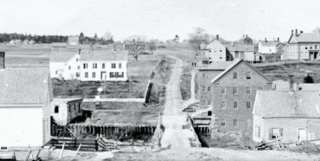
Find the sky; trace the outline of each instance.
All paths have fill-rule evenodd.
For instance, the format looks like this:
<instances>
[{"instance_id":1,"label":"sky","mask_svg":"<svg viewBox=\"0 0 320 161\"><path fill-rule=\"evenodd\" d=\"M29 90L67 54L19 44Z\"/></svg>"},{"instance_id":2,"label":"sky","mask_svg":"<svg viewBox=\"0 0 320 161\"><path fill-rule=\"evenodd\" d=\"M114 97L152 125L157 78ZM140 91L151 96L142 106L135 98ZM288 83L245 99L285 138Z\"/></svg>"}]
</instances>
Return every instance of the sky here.
<instances>
[{"instance_id":1,"label":"sky","mask_svg":"<svg viewBox=\"0 0 320 161\"><path fill-rule=\"evenodd\" d=\"M205 29L207 33L214 35L218 35L228 40L236 40L246 35L256 40L273 39L279 37L281 42L288 41L292 30L298 29L299 31L310 32L317 27L320 27L320 12L319 8L320 4L320 0L220 0L53 0L21 0L17 1L7 0L0 0L0 33L27 33L43 35L79 35L82 31L85 36L89 36L93 37L96 32L99 37L110 31L115 40L123 40L132 35L143 35L150 39L158 39L162 40L173 39L175 35L179 35L181 40L188 38L188 33L193 33L196 26Z\"/></svg>"}]
</instances>

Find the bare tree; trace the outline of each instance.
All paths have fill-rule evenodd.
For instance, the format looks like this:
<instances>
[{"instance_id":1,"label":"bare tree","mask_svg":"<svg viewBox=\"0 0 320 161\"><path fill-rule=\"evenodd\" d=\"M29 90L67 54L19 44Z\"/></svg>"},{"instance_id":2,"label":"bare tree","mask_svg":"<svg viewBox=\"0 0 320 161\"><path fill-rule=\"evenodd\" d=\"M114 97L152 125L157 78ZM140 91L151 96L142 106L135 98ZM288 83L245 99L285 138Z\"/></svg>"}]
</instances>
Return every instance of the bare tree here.
<instances>
[{"instance_id":1,"label":"bare tree","mask_svg":"<svg viewBox=\"0 0 320 161\"><path fill-rule=\"evenodd\" d=\"M138 56L145 51L145 44L141 42L137 41L136 42L134 38L133 41L133 43L129 44L126 45L126 47L129 52L130 55L131 53L137 62L138 60Z\"/></svg>"},{"instance_id":2,"label":"bare tree","mask_svg":"<svg viewBox=\"0 0 320 161\"><path fill-rule=\"evenodd\" d=\"M193 44L193 46L195 50L199 50L200 48L200 44L203 43L208 43L209 41L210 35L207 33L205 33L205 29L204 29L197 27L195 28L194 29L194 33L190 33L189 36L189 43Z\"/></svg>"},{"instance_id":3,"label":"bare tree","mask_svg":"<svg viewBox=\"0 0 320 161\"><path fill-rule=\"evenodd\" d=\"M104 41L105 40L109 40L113 38L113 36L110 32L106 32L103 36Z\"/></svg>"},{"instance_id":4,"label":"bare tree","mask_svg":"<svg viewBox=\"0 0 320 161\"><path fill-rule=\"evenodd\" d=\"M311 32L316 33L320 33L320 27L318 27L316 28Z\"/></svg>"}]
</instances>

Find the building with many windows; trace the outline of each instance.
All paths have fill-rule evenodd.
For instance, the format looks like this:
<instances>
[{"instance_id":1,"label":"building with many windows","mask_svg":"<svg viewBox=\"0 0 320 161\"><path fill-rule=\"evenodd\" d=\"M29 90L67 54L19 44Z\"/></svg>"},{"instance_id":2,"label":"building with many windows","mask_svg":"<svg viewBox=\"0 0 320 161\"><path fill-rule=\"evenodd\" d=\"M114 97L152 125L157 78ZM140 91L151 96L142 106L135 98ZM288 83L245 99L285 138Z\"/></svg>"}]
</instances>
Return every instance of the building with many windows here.
<instances>
[{"instance_id":1,"label":"building with many windows","mask_svg":"<svg viewBox=\"0 0 320 161\"><path fill-rule=\"evenodd\" d=\"M320 57L319 58L320 42L320 34L318 33L304 33L301 30L299 34L297 29L296 29L294 34L293 30L292 30L290 38L288 42L288 47L285 58L287 59L296 60L304 60L302 59L309 60L318 60Z\"/></svg>"},{"instance_id":2,"label":"building with many windows","mask_svg":"<svg viewBox=\"0 0 320 161\"><path fill-rule=\"evenodd\" d=\"M265 90L271 88L271 81L269 80L262 74L252 66L242 59L236 60L231 65L218 75L211 81L212 85L212 102L213 114L212 119L214 119L211 124L213 128L219 131L226 132L241 132L245 131L252 134L252 110L255 97L257 90Z\"/></svg>"},{"instance_id":3,"label":"building with many windows","mask_svg":"<svg viewBox=\"0 0 320 161\"><path fill-rule=\"evenodd\" d=\"M107 50L109 51L88 51L82 52L79 48L79 52L52 52L50 60L50 72L51 78L56 78L68 80L77 79L83 81L127 81L127 52L119 50L120 51Z\"/></svg>"}]
</instances>

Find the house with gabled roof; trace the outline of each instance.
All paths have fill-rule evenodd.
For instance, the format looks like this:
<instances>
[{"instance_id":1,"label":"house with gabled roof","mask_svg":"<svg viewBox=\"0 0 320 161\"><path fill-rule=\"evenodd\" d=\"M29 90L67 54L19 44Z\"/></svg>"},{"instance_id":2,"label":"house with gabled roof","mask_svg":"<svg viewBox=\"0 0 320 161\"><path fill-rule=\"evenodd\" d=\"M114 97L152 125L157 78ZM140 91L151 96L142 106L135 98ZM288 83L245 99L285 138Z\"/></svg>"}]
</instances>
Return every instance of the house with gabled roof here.
<instances>
[{"instance_id":1,"label":"house with gabled roof","mask_svg":"<svg viewBox=\"0 0 320 161\"><path fill-rule=\"evenodd\" d=\"M0 127L1 130L0 145L1 150L7 150L28 149L29 147L41 147L50 140L50 103L52 99L52 94L51 83L48 69L40 68L5 68L3 60L0 64L2 67L0 70ZM5 57L1 53L1 57Z\"/></svg>"},{"instance_id":2,"label":"house with gabled roof","mask_svg":"<svg viewBox=\"0 0 320 161\"><path fill-rule=\"evenodd\" d=\"M320 34L318 33L303 33L303 31L298 32L297 28L294 33L292 29L291 34L291 35L288 41L287 59L300 60L316 60L320 59L319 53L320 47Z\"/></svg>"},{"instance_id":3,"label":"house with gabled roof","mask_svg":"<svg viewBox=\"0 0 320 161\"><path fill-rule=\"evenodd\" d=\"M77 35L72 36L74 35L72 35L68 37L68 44L71 45L78 45L79 43L79 36Z\"/></svg>"},{"instance_id":4,"label":"house with gabled roof","mask_svg":"<svg viewBox=\"0 0 320 161\"><path fill-rule=\"evenodd\" d=\"M279 43L279 39L278 37L277 41L272 40L268 41L266 37L264 41L259 41L258 46L258 53L262 55L276 54L277 52L277 46Z\"/></svg>"},{"instance_id":5,"label":"house with gabled roof","mask_svg":"<svg viewBox=\"0 0 320 161\"><path fill-rule=\"evenodd\" d=\"M119 50L117 51L110 50L106 51L90 51L85 53L81 53L80 60L80 80L85 81L124 81L128 80L127 71L128 55L127 51Z\"/></svg>"},{"instance_id":6,"label":"house with gabled roof","mask_svg":"<svg viewBox=\"0 0 320 161\"><path fill-rule=\"evenodd\" d=\"M51 78L55 78L67 80L80 79L80 59L81 49L79 49L79 52L59 51L55 51L51 52L50 59L49 68L50 66L50 74Z\"/></svg>"},{"instance_id":7,"label":"house with gabled roof","mask_svg":"<svg viewBox=\"0 0 320 161\"><path fill-rule=\"evenodd\" d=\"M83 98L54 98L50 104L51 110L50 108L51 115L55 123L56 124L64 126L72 122L75 122L77 119L78 118L82 116L81 103L82 105Z\"/></svg>"},{"instance_id":8,"label":"house with gabled roof","mask_svg":"<svg viewBox=\"0 0 320 161\"><path fill-rule=\"evenodd\" d=\"M259 56L256 55L258 51L257 52L257 47L255 45L239 44L236 43L233 43L225 45L227 49L227 55L230 55L231 58L232 56L231 60L236 59L244 59L246 61L250 63L258 62L260 61Z\"/></svg>"},{"instance_id":9,"label":"house with gabled roof","mask_svg":"<svg viewBox=\"0 0 320 161\"><path fill-rule=\"evenodd\" d=\"M269 91L258 91L256 97L254 105L253 114L253 141L266 141L273 140L278 138L285 142L300 142L305 140L309 140L320 139L320 107L319 91L294 91L291 85L291 89L288 91L271 90Z\"/></svg>"},{"instance_id":10,"label":"house with gabled roof","mask_svg":"<svg viewBox=\"0 0 320 161\"><path fill-rule=\"evenodd\" d=\"M226 49L227 51L226 47L223 42L222 43L220 39L218 34L215 38L203 48L202 47L202 51L204 51L204 55L211 61L232 61L231 57L228 55L227 54Z\"/></svg>"},{"instance_id":11,"label":"house with gabled roof","mask_svg":"<svg viewBox=\"0 0 320 161\"><path fill-rule=\"evenodd\" d=\"M271 88L271 81L256 69L248 63L242 59L236 60L228 67L214 78L211 80L212 88L212 108L213 113L212 120L213 120L211 125L213 129L223 132L241 132L252 133L252 110L255 97L257 90L267 90Z\"/></svg>"}]
</instances>

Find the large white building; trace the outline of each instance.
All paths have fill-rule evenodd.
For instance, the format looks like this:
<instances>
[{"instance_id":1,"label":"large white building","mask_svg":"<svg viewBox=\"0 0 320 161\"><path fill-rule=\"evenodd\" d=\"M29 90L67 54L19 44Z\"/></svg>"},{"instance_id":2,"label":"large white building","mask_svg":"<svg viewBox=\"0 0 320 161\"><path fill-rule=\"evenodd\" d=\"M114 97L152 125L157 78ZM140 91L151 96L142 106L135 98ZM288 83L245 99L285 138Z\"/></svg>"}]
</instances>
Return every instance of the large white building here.
<instances>
[{"instance_id":1,"label":"large white building","mask_svg":"<svg viewBox=\"0 0 320 161\"><path fill-rule=\"evenodd\" d=\"M28 149L29 147L36 148L41 147L51 139L50 134L50 102L52 99L52 94L50 78L48 69L36 68L4 68L4 59L0 59L0 81L0 129L1 133L0 142L0 150L9 150ZM4 58L4 54L0 54L0 57Z\"/></svg>"},{"instance_id":2,"label":"large white building","mask_svg":"<svg viewBox=\"0 0 320 161\"><path fill-rule=\"evenodd\" d=\"M258 48L258 53L263 55L270 54L276 54L277 52L277 46L279 43L279 39L276 41L268 41L266 38L265 41L259 41Z\"/></svg>"},{"instance_id":3,"label":"large white building","mask_svg":"<svg viewBox=\"0 0 320 161\"><path fill-rule=\"evenodd\" d=\"M51 56L50 65L50 70L51 78L56 78L68 80L77 79L83 81L125 81L128 79L127 74L127 51L111 51L113 50L105 51L86 51L82 52L79 49L79 52L53 52Z\"/></svg>"}]
</instances>

